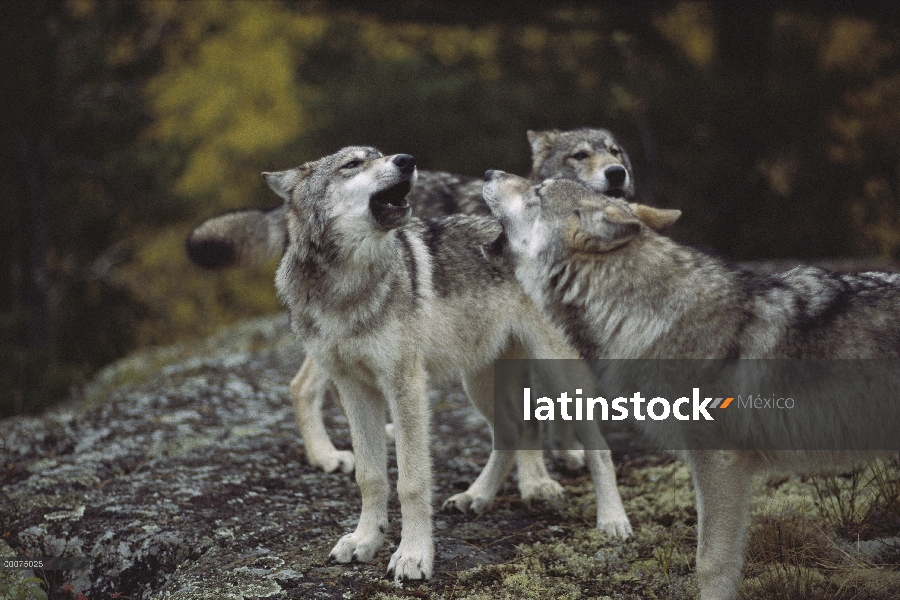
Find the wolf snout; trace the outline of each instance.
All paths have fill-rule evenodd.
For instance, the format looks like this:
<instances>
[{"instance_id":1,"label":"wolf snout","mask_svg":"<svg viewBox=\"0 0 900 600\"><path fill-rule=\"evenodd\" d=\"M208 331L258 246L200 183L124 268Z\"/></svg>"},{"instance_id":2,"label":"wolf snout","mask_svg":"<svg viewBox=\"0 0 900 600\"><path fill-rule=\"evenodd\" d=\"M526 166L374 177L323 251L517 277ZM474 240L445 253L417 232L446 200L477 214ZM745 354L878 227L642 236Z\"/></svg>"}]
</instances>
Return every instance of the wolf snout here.
<instances>
[{"instance_id":1,"label":"wolf snout","mask_svg":"<svg viewBox=\"0 0 900 600\"><path fill-rule=\"evenodd\" d=\"M392 161L399 169L402 174L407 175L412 173L415 168L415 160L413 156L406 154L398 154L393 157Z\"/></svg>"},{"instance_id":2,"label":"wolf snout","mask_svg":"<svg viewBox=\"0 0 900 600\"><path fill-rule=\"evenodd\" d=\"M607 167L604 171L604 176L611 187L621 187L625 181L627 172L623 166L614 165Z\"/></svg>"}]
</instances>

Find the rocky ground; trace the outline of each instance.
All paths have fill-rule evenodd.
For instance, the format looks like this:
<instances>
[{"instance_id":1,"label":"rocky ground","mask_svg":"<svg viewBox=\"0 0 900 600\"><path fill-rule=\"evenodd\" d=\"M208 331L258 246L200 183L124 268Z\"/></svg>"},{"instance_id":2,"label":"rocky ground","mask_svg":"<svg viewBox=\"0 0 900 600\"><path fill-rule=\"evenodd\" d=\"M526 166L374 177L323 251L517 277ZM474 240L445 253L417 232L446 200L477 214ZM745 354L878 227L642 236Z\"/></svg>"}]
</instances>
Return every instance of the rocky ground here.
<instances>
[{"instance_id":1,"label":"rocky ground","mask_svg":"<svg viewBox=\"0 0 900 600\"><path fill-rule=\"evenodd\" d=\"M307 465L288 397L288 384L304 355L288 334L285 317L246 322L192 348L180 347L141 353L108 368L69 407L38 417L21 417L0 421L0 556L88 556L90 570L35 572L51 598L215 599L270 598L693 598L697 592L693 571L696 520L687 469L662 454L616 454L622 492L636 535L622 544L593 531L594 500L587 472L552 471L568 491L563 506L523 505L511 478L493 507L481 516L435 513L436 574L430 583L396 586L385 578L387 562L399 539L399 507L394 496L390 506L393 525L388 544L370 565L328 565L327 554L340 536L355 527L361 499L351 474L325 474ZM858 540L828 521L813 480L774 477L761 485L742 594L749 598L900 598L900 542L880 530ZM474 480L489 452L489 435L457 385L431 391L435 507ZM0 598L17 598L31 573L0 571ZM345 418L331 405L326 420L338 448L350 448Z\"/></svg>"}]
</instances>

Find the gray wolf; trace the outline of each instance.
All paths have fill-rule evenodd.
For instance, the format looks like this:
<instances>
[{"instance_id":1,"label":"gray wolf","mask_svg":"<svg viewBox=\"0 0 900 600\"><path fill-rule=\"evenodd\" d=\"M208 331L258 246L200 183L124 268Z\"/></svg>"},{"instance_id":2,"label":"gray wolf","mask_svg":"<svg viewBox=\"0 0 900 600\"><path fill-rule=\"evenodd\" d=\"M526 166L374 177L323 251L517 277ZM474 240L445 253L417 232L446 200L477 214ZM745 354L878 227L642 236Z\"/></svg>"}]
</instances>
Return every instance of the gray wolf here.
<instances>
[{"instance_id":1,"label":"gray wolf","mask_svg":"<svg viewBox=\"0 0 900 600\"><path fill-rule=\"evenodd\" d=\"M468 397L491 424L493 420L493 360L501 356L547 358L576 356L559 330L550 325L524 293L510 270L487 262L479 248L500 233L495 218L461 215L437 219L414 219L406 199L417 176L414 159L408 155L383 156L373 148L351 147L293 169L263 174L270 188L285 201L288 242L276 274L276 290L290 312L292 329L305 346L308 355L336 387L350 426L363 510L356 530L340 539L330 555L336 562L370 561L383 542L387 525L388 478L386 461L385 410L389 408L394 424L402 524L400 545L389 561L389 573L399 580L431 578L433 558L427 379L461 378ZM631 531L616 490L614 469L609 454L593 451L585 454L598 494L598 527L625 537ZM490 501L513 464L515 453L495 451L471 489L449 500L464 507Z\"/></svg>"},{"instance_id":2,"label":"gray wolf","mask_svg":"<svg viewBox=\"0 0 900 600\"><path fill-rule=\"evenodd\" d=\"M532 151L533 164L529 179L536 182L551 178L562 178L580 181L598 192L614 197L631 198L635 195L633 171L629 157L622 146L610 132L603 129L582 128L569 131L550 130L526 132Z\"/></svg>"},{"instance_id":3,"label":"gray wolf","mask_svg":"<svg viewBox=\"0 0 900 600\"><path fill-rule=\"evenodd\" d=\"M496 170L485 174L484 198L502 224L503 233L484 249L496 262L511 265L527 293L584 356L595 358L823 358L900 358L900 275L875 272L841 275L814 268L801 268L769 276L755 275L675 242L657 232L679 218L679 211L653 208L602 195L574 181L550 180L537 184ZM769 469L810 472L845 468L875 455L869 452L829 451L683 450L680 456L690 465L697 499L698 525L697 569L702 600L736 598L742 568L752 474ZM885 419L896 419L897 407L829 398L801 426L793 425L783 435L800 440L807 431L825 431L837 437L849 430L860 436ZM667 431L657 430L649 420L635 423L664 445L685 432L686 422L669 422ZM734 442L745 442L763 435L750 425L721 431Z\"/></svg>"},{"instance_id":4,"label":"gray wolf","mask_svg":"<svg viewBox=\"0 0 900 600\"><path fill-rule=\"evenodd\" d=\"M595 128L583 128L569 131L550 130L526 132L532 152L531 178L541 181L550 175L581 180L600 192L627 198L634 196L634 178L630 160L624 148L608 130ZM282 255L287 242L286 218L288 207L286 202L267 210L244 209L213 217L200 224L187 238L187 251L192 261L205 268L214 269L269 260ZM307 358L291 384L291 398L309 462L329 473L338 469L350 473L354 467L353 452L337 450L330 439L323 423L322 410L326 396L338 397L330 381L322 375L316 364ZM457 214L490 215L490 211L482 199L482 179L433 171L417 170L418 176L406 198L413 215L422 218L433 218ZM551 480L540 454L526 451L519 455L519 485L523 499L539 498L551 500L562 494L562 489ZM575 448L570 428L554 426L551 432L559 447ZM583 457L579 451L565 450L560 453L569 469L584 466Z\"/></svg>"}]
</instances>

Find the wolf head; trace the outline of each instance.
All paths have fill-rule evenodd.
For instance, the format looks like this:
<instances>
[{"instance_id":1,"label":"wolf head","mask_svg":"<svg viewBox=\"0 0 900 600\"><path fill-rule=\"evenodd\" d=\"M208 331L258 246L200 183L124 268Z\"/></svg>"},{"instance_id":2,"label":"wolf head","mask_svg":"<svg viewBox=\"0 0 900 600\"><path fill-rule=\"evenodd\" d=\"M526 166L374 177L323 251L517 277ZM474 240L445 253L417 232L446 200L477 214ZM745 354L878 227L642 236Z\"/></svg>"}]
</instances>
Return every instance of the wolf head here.
<instances>
[{"instance_id":1,"label":"wolf head","mask_svg":"<svg viewBox=\"0 0 900 600\"><path fill-rule=\"evenodd\" d=\"M259 263L282 254L289 241L291 231L315 243L321 243L326 230L335 233L329 225L341 215L347 217L338 220L342 225L361 232L387 231L405 224L410 217L410 207L405 198L417 176L414 158L408 155L383 156L372 147L347 147L333 154L288 170L262 174L270 188L285 202L281 205L268 210L246 209L220 215L205 221L191 232L186 241L187 252L193 262L205 268L214 269L240 264Z\"/></svg>"},{"instance_id":2,"label":"wolf head","mask_svg":"<svg viewBox=\"0 0 900 600\"><path fill-rule=\"evenodd\" d=\"M630 198L634 196L634 183L631 164L628 155L610 132L603 129L583 128L564 132L558 130L534 131L527 132L532 151L533 163L530 179L534 181L541 181L553 177L579 180L597 191L613 197Z\"/></svg>"},{"instance_id":3,"label":"wolf head","mask_svg":"<svg viewBox=\"0 0 900 600\"><path fill-rule=\"evenodd\" d=\"M409 220L411 210L406 198L416 177L415 161L411 155L400 154L386 157L372 147L347 147L333 154L288 170L262 174L270 188L288 203L289 211L297 216L299 221L311 220L321 227L338 219L344 227L356 227L386 231L402 226Z\"/></svg>"},{"instance_id":4,"label":"wolf head","mask_svg":"<svg viewBox=\"0 0 900 600\"><path fill-rule=\"evenodd\" d=\"M510 260L517 265L540 258L560 258L576 255L593 255L598 257L621 248L639 236L644 228L659 230L675 222L681 211L655 208L604 195L579 182L566 179L552 179L536 184L520 177L493 170L485 173L484 198L504 229L501 237L484 247L484 251L488 258Z\"/></svg>"}]
</instances>

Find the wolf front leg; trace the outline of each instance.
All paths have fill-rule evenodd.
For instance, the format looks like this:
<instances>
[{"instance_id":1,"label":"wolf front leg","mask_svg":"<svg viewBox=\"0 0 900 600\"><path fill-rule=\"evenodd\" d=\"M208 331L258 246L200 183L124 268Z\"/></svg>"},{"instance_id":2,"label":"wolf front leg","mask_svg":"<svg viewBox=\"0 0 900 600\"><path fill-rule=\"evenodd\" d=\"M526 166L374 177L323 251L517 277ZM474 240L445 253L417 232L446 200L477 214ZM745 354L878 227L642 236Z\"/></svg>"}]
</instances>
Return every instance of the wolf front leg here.
<instances>
[{"instance_id":1,"label":"wolf front leg","mask_svg":"<svg viewBox=\"0 0 900 600\"><path fill-rule=\"evenodd\" d=\"M362 496L362 507L359 521L355 531L342 537L332 551L329 558L341 564L354 561L370 562L383 543L388 524L387 505L389 490L388 486L386 441L384 433L385 417L384 399L380 391L351 376L335 380L344 403L344 408L350 426L356 463L356 480Z\"/></svg>"},{"instance_id":2,"label":"wolf front leg","mask_svg":"<svg viewBox=\"0 0 900 600\"><path fill-rule=\"evenodd\" d=\"M341 406L339 395L324 372L310 357L306 357L301 368L290 384L290 396L295 409L295 417L305 446L307 459L311 465L318 467L329 473L339 469L347 474L354 470L354 457L352 451L338 451L332 443L324 426L322 408L326 395L330 390L335 401Z\"/></svg>"},{"instance_id":3,"label":"wolf front leg","mask_svg":"<svg viewBox=\"0 0 900 600\"><path fill-rule=\"evenodd\" d=\"M398 581L407 580L430 579L433 571L434 552L431 495L432 471L429 434L429 409L427 400L426 373L419 357L410 352L408 356L402 356L390 371L394 376L381 382L381 388L388 399L394 428L398 473L397 487L402 519L401 542L389 562L388 574Z\"/></svg>"},{"instance_id":4,"label":"wolf front leg","mask_svg":"<svg viewBox=\"0 0 900 600\"><path fill-rule=\"evenodd\" d=\"M754 471L754 457L751 453L734 451L688 451L695 491L698 519L698 545L696 561L701 600L732 600L736 599L743 564L752 476Z\"/></svg>"}]
</instances>

